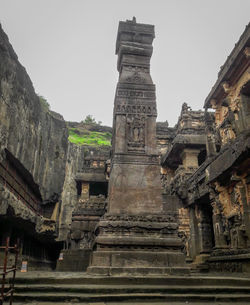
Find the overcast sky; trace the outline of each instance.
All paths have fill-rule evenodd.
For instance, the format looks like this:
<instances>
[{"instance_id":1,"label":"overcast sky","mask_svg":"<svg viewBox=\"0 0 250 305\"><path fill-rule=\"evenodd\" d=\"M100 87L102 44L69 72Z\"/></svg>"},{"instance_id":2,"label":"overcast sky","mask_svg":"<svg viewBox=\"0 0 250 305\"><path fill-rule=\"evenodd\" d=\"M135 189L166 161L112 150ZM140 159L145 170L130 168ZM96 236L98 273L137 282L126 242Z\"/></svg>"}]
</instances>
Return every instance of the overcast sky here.
<instances>
[{"instance_id":1,"label":"overcast sky","mask_svg":"<svg viewBox=\"0 0 250 305\"><path fill-rule=\"evenodd\" d=\"M177 122L182 103L186 102L195 110L201 109L208 94L216 80L220 68L223 64L250 20L250 0L244 0L61 0L0 0L0 20L4 29L22 64L26 69L33 83L36 92L46 98L54 111L61 113L66 120L80 121L90 114L107 125L111 126L115 88L118 78L116 66L115 44L118 25L119 21L129 19L136 15L137 22L154 24L156 35L153 46L154 50L151 62L151 72L156 88L158 111L158 121L168 120L171 127Z\"/></svg>"}]
</instances>

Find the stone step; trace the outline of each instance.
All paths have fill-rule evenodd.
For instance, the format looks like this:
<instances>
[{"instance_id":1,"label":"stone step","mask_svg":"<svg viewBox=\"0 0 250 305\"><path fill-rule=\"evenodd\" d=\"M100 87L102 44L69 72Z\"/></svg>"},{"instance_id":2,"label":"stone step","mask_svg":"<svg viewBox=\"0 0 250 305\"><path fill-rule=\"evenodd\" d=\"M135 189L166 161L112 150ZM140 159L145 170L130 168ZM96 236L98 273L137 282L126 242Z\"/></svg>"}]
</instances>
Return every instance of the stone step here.
<instances>
[{"instance_id":1,"label":"stone step","mask_svg":"<svg viewBox=\"0 0 250 305\"><path fill-rule=\"evenodd\" d=\"M178 276L139 276L132 277L128 276L117 277L101 276L89 276L85 273L77 272L79 273L61 272L29 272L25 274L18 273L15 282L17 284L23 284L36 285L40 284L44 285L48 284L59 285L73 284L80 285L103 285L105 282L105 285L173 285L196 286L226 286L230 287L237 286L245 286L250 287L250 278L236 276L215 276L217 275L210 276L200 275Z\"/></svg>"},{"instance_id":2,"label":"stone step","mask_svg":"<svg viewBox=\"0 0 250 305\"><path fill-rule=\"evenodd\" d=\"M23 293L15 293L14 298L15 302L25 302L25 303L37 301L58 302L70 303L89 302L122 302L127 301L131 302L138 301L143 301L147 302L151 301L151 300L155 302L159 301L178 302L192 302L196 301L205 302L241 302L250 303L250 295L242 294L228 294L206 293L199 294L187 293L178 294L170 293L172 294L162 293L137 293L103 294L96 294L80 293L76 295L75 293L70 293L66 292L44 293L40 294L35 292Z\"/></svg>"},{"instance_id":3,"label":"stone step","mask_svg":"<svg viewBox=\"0 0 250 305\"><path fill-rule=\"evenodd\" d=\"M69 304L91 304L98 303L103 305L108 304L137 304L154 304L162 302L165 304L193 304L203 304L231 304L235 303L250 304L250 278L244 277L243 273L241 277L208 275L162 276L125 276L121 277L99 276L90 276L85 273L69 273L52 272L46 273L40 272L29 272L25 274L18 273L15 284L16 290L14 296L14 301L23 304L33 304L46 305L46 302L54 303Z\"/></svg>"},{"instance_id":4,"label":"stone step","mask_svg":"<svg viewBox=\"0 0 250 305\"><path fill-rule=\"evenodd\" d=\"M189 267L130 267L132 268L126 267L96 267L90 266L92 267L88 267L87 271L92 275L118 276L155 276L164 275L162 276L171 275L189 275L191 270Z\"/></svg>"},{"instance_id":5,"label":"stone step","mask_svg":"<svg viewBox=\"0 0 250 305\"><path fill-rule=\"evenodd\" d=\"M204 273L209 271L209 265L204 263L203 264L193 265L191 267L190 272L193 273L200 273L204 272Z\"/></svg>"},{"instance_id":6,"label":"stone step","mask_svg":"<svg viewBox=\"0 0 250 305\"><path fill-rule=\"evenodd\" d=\"M115 294L122 293L156 293L160 292L165 293L191 293L195 294L204 293L229 293L233 294L238 293L250 294L250 287L245 286L236 286L232 287L224 286L196 286L192 287L185 285L172 285L168 286L164 285L103 285L56 285L42 284L28 285L16 284L15 289L16 293L32 292L36 292L47 293L51 292L84 293L93 293L91 294L100 293L117 293Z\"/></svg>"},{"instance_id":7,"label":"stone step","mask_svg":"<svg viewBox=\"0 0 250 305\"><path fill-rule=\"evenodd\" d=\"M143 305L147 304L154 305L201 305L213 305L217 304L218 305L222 305L233 304L234 302L235 301L231 302L226 301L226 302L219 301L219 303L214 301L208 302L199 302L197 303L196 301L192 302L190 301L186 302L170 301L170 302L165 300L164 302L155 302L151 300L150 302L143 301L121 302L83 302L79 302L76 304L81 305L87 305L91 304L100 305L132 305L130 304L137 305ZM33 302L29 303L25 302L14 302L11 304L16 305L22 305L26 304L37 305L63 305L66 303L62 302L52 302L54 303L48 302L42 302L38 301L40 302ZM246 305L246 302L237 302L237 305ZM74 304L76 303L71 303L67 302L68 305Z\"/></svg>"}]
</instances>

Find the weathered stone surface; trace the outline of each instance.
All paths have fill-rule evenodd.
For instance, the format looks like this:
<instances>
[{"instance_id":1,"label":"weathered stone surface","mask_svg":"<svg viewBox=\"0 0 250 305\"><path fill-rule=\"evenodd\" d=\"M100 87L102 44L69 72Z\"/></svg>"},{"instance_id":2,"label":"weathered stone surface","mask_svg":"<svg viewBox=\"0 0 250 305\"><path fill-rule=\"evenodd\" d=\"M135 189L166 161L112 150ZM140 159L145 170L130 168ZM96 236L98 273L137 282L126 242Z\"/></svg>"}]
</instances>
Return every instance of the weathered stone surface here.
<instances>
[{"instance_id":1,"label":"weathered stone surface","mask_svg":"<svg viewBox=\"0 0 250 305\"><path fill-rule=\"evenodd\" d=\"M32 175L36 183L39 185L43 200L50 200L56 193L59 198L62 189L64 180L67 149L68 143L67 139L68 135L66 125L62 117L43 108L35 92L31 81L25 70L18 61L18 59L10 44L6 35L0 27L0 119L1 123L0 130L0 143L1 155L6 147L24 166Z\"/></svg>"},{"instance_id":2,"label":"weathered stone surface","mask_svg":"<svg viewBox=\"0 0 250 305\"><path fill-rule=\"evenodd\" d=\"M120 73L119 80L117 87L114 108L114 126L112 170L110 175L108 212L111 214L118 214L122 213L133 214L145 214L145 212L154 214L161 213L162 209L162 204L159 171L156 142L156 113L155 90L149 71L149 64L152 51L152 41L154 37L154 30L153 26L128 22L120 22L118 32L116 47L116 52L118 55L118 69ZM127 31L125 35L124 29Z\"/></svg>"},{"instance_id":3,"label":"weathered stone surface","mask_svg":"<svg viewBox=\"0 0 250 305\"><path fill-rule=\"evenodd\" d=\"M100 169L92 166L91 162L93 163L96 158L101 158L105 165L105 160L107 160L109 155L109 147L76 146L75 144L69 143L68 147L66 168L64 186L63 185L62 199L61 210L59 224L59 235L58 240L67 240L71 225L72 221L72 214L74 210L75 212L83 206L81 203L79 206L79 200L81 199L77 193L77 181L85 180L86 181L106 181L104 171L106 167L102 167L100 171ZM89 193L88 196L89 199Z\"/></svg>"},{"instance_id":4,"label":"weathered stone surface","mask_svg":"<svg viewBox=\"0 0 250 305\"><path fill-rule=\"evenodd\" d=\"M162 210L162 205L161 190L159 172L159 165L127 164L113 164L112 172L115 172L115 175L111 172L109 191L109 201L108 212L112 214L120 214L124 213L129 214L159 214Z\"/></svg>"},{"instance_id":5,"label":"weathered stone surface","mask_svg":"<svg viewBox=\"0 0 250 305\"><path fill-rule=\"evenodd\" d=\"M86 270L89 264L89 262L91 251L90 249L73 249L71 250L62 250L61 252L63 255L63 260L61 260L57 261L57 271L61 271L82 272Z\"/></svg>"}]
</instances>

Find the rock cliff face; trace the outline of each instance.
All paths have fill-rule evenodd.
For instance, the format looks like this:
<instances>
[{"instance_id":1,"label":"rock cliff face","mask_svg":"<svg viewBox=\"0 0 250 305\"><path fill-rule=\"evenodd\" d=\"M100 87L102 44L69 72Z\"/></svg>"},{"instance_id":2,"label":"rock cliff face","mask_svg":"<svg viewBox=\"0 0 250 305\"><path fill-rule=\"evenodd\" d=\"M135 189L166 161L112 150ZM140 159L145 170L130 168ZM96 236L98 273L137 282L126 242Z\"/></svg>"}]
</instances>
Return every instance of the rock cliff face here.
<instances>
[{"instance_id":1,"label":"rock cliff face","mask_svg":"<svg viewBox=\"0 0 250 305\"><path fill-rule=\"evenodd\" d=\"M75 177L76 172L82 168L83 164L84 151L85 147L83 146L78 146L72 143L69 143L67 154L68 156L66 165L65 170L65 178L62 195L61 211L60 215L59 224L59 233L58 240L66 240L70 225L72 221L72 213L77 203L77 191Z\"/></svg>"},{"instance_id":2,"label":"rock cliff face","mask_svg":"<svg viewBox=\"0 0 250 305\"><path fill-rule=\"evenodd\" d=\"M18 58L8 40L7 36L0 25L0 123L0 162L4 155L4 148L12 153L32 175L35 182L39 185L43 201L51 200L57 201L62 191L65 174L65 168L68 143L68 132L65 122L61 116L44 108L34 90L32 83L23 66L19 63Z\"/></svg>"}]
</instances>

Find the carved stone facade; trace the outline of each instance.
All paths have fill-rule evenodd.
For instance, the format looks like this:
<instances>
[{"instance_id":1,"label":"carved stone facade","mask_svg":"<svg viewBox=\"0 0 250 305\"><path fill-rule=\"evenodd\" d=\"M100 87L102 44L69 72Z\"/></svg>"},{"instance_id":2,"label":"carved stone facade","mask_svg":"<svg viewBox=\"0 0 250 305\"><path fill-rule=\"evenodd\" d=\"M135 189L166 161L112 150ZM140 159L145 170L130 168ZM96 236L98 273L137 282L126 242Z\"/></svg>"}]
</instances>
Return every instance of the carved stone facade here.
<instances>
[{"instance_id":1,"label":"carved stone facade","mask_svg":"<svg viewBox=\"0 0 250 305\"><path fill-rule=\"evenodd\" d=\"M250 103L250 61L245 51L250 43L250 28L249 24L219 73L218 80L205 101L205 113L200 112L200 128L194 125L195 118L191 109L184 103L175 136L172 145L162 159L165 175L164 180L169 182L164 185L166 192L177 194L181 200L185 209L189 212L190 232L188 238L188 252L193 268L200 270L204 269L219 272L250 272L250 253L249 249L250 241L249 216L249 191L250 139L249 135L250 125L249 107ZM208 111L211 107L215 112ZM199 134L199 139L194 137Z\"/></svg>"},{"instance_id":2,"label":"carved stone facade","mask_svg":"<svg viewBox=\"0 0 250 305\"><path fill-rule=\"evenodd\" d=\"M77 189L77 201L72 214L72 223L68 232L67 239L64 244L64 248L61 252L62 260L58 261L57 266L57 271L84 271L88 266L95 238L95 228L99 221L106 211L108 190L109 168L109 148L100 150L92 148L85 154L83 164L81 171L77 172L75 178Z\"/></svg>"}]
</instances>

